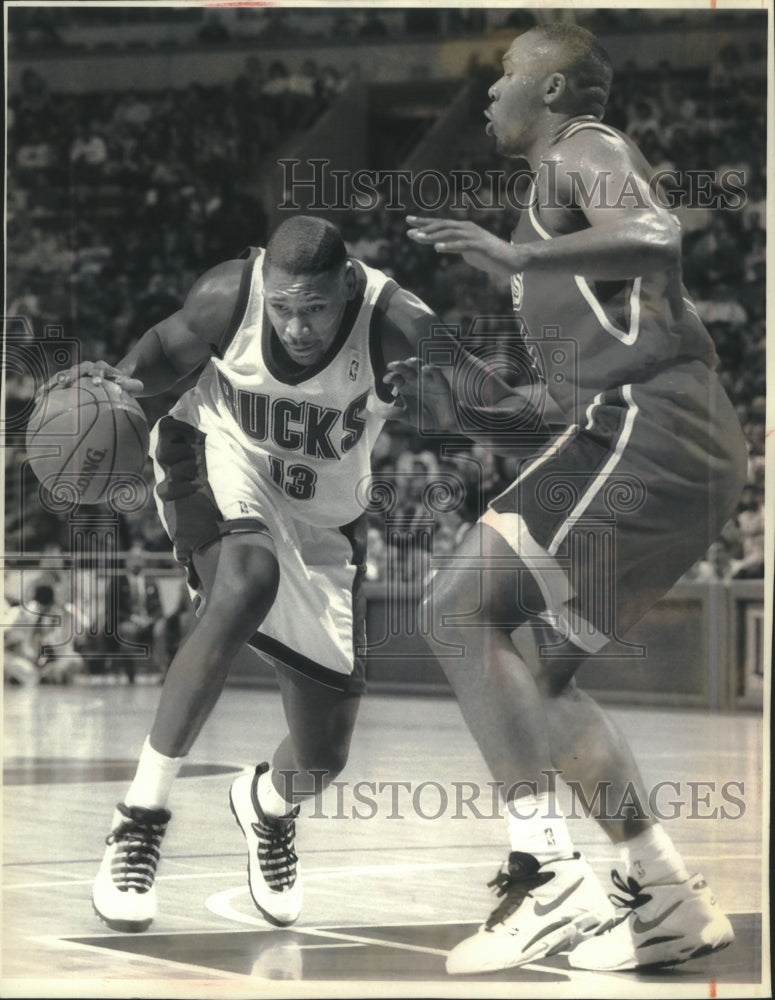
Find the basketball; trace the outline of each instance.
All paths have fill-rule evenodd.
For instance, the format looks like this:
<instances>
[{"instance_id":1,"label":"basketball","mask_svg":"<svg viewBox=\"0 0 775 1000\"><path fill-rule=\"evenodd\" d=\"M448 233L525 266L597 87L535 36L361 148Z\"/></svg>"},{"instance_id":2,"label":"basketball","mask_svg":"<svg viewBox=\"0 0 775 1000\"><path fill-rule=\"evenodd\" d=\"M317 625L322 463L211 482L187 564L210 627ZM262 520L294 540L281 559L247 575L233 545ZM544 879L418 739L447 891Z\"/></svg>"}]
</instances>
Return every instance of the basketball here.
<instances>
[{"instance_id":1,"label":"basketball","mask_svg":"<svg viewBox=\"0 0 775 1000\"><path fill-rule=\"evenodd\" d=\"M90 378L82 378L69 385L51 388L41 396L32 413L27 427L26 442L28 460L34 474L45 489L57 499L73 499L85 504L95 504L107 499L111 492L122 485L137 488L137 477L141 475L149 449L149 429L144 413L135 399L113 382L105 380L96 385Z\"/></svg>"}]
</instances>

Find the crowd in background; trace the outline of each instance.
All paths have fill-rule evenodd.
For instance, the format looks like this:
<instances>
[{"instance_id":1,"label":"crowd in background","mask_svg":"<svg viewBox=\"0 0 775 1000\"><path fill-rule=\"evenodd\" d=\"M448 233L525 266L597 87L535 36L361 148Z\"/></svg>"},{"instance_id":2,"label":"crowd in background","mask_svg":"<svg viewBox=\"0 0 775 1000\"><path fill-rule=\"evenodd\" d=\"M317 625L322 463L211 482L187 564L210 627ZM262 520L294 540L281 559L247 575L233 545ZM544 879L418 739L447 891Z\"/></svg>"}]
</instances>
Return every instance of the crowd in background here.
<instances>
[{"instance_id":1,"label":"crowd in background","mask_svg":"<svg viewBox=\"0 0 775 1000\"><path fill-rule=\"evenodd\" d=\"M235 4L232 9L213 10L206 7L170 7L161 4L145 8L89 5L74 6L54 3L13 10L9 22L9 36L13 49L26 52L91 48L142 48L154 44L166 47L227 47L247 42L262 47L292 43L364 42L394 39L476 37L485 32L522 29L534 25L536 18L532 10L476 6L443 8L419 4L410 7L358 9L353 7L308 8L280 7L264 9ZM608 7L575 10L572 14L591 30L601 32L649 31L662 26L684 28L692 23L692 11L665 8L637 9ZM719 27L740 23L745 11L725 12L722 8L713 19ZM554 10L552 16L562 16L562 11Z\"/></svg>"},{"instance_id":2,"label":"crowd in background","mask_svg":"<svg viewBox=\"0 0 775 1000\"><path fill-rule=\"evenodd\" d=\"M241 71L229 86L194 84L157 93L95 91L74 96L51 93L40 75L28 69L8 98L8 315L27 316L36 337L51 323L80 340L84 357L117 360L147 327L177 309L197 274L249 246L265 243L268 219L254 183L256 169L292 134L309 128L348 84L342 69L309 59L297 73L263 54L247 56ZM761 48L729 45L716 65L700 70L682 70L664 63L646 73L633 65L618 72L606 120L635 138L654 167L676 171L670 191L684 234L684 281L716 344L722 378L740 416L749 448L749 483L737 513L707 557L689 576L698 579L762 576L764 563L763 516L765 409L765 177L766 103ZM386 518L399 525L406 544L394 545L382 509L371 517L368 578L379 581L393 576L408 582L425 572L429 551L449 551L479 514L479 505L513 477L515 461L495 457L469 444L424 438L399 425L388 425L373 459L376 475L394 481L397 493ZM369 212L339 213L337 217L352 255L389 273L429 303L445 321L466 328L476 315L510 314L509 290L454 258L436 254L407 240L405 214L381 206ZM24 499L17 475L6 476L7 551L67 551L67 519ZM472 62L471 119L461 131L457 159L443 168L491 169L504 167L483 141L480 113L497 68ZM121 518L120 547L164 554L171 549L152 506ZM684 206L693 196L691 171L715 171L710 192L724 198L724 176L743 178L744 203L722 210ZM430 522L425 486L434 481L465 485L448 504L436 507ZM514 213L482 209L468 216L506 237L515 223ZM33 388L21 373L7 375L9 413L24 406ZM144 401L151 422L172 402L172 396ZM23 459L22 447L6 449L9 468ZM381 31L372 18L361 18L358 30Z\"/></svg>"}]
</instances>

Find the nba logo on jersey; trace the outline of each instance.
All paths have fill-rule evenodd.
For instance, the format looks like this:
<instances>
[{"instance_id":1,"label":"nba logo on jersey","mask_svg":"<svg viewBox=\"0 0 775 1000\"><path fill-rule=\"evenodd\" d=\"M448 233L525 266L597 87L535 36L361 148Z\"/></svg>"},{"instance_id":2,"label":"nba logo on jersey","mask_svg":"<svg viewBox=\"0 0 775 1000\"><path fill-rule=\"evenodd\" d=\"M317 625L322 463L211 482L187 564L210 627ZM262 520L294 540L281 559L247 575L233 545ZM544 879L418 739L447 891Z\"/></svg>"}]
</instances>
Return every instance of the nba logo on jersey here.
<instances>
[{"instance_id":1,"label":"nba logo on jersey","mask_svg":"<svg viewBox=\"0 0 775 1000\"><path fill-rule=\"evenodd\" d=\"M511 275L511 291L513 306L514 310L519 311L522 305L524 288L523 279L523 272Z\"/></svg>"},{"instance_id":2,"label":"nba logo on jersey","mask_svg":"<svg viewBox=\"0 0 775 1000\"><path fill-rule=\"evenodd\" d=\"M356 381L358 373L359 367L359 361L356 359L352 359L349 368L348 372L348 376L351 381Z\"/></svg>"}]
</instances>

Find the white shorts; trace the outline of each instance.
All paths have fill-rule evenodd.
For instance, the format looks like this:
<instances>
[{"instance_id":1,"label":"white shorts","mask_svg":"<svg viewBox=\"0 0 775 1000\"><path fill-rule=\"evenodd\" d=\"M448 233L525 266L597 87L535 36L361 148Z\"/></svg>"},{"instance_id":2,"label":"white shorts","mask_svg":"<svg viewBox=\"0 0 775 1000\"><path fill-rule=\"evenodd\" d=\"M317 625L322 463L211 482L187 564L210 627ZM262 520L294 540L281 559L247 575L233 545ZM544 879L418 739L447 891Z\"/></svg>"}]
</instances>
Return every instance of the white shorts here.
<instances>
[{"instance_id":1,"label":"white shorts","mask_svg":"<svg viewBox=\"0 0 775 1000\"><path fill-rule=\"evenodd\" d=\"M281 663L327 685L343 691L362 691L365 687L365 601L361 587L365 572L365 517L340 527L320 527L290 518L282 496L223 435L207 435L191 425L167 415L154 427L150 447L157 482L155 496L160 518L174 546L176 558L187 568L189 586L198 593L200 586L191 555L227 534L242 532L267 533L274 541L280 572L278 592L273 606L249 644Z\"/></svg>"}]
</instances>

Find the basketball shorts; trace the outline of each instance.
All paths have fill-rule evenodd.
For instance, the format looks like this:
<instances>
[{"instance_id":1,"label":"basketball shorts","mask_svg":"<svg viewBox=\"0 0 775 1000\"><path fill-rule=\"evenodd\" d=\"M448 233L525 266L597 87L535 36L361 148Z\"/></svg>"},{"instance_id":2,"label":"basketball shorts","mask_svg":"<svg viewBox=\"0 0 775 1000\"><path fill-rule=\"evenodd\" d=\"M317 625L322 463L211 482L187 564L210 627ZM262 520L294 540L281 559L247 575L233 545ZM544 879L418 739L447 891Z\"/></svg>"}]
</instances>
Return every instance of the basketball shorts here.
<instances>
[{"instance_id":1,"label":"basketball shorts","mask_svg":"<svg viewBox=\"0 0 775 1000\"><path fill-rule=\"evenodd\" d=\"M675 366L641 383L620 386L594 397L580 423L569 427L521 465L516 480L491 502L481 520L506 540L538 584L546 609L537 616L580 649L594 654L624 635L706 551L735 509L745 477L747 453L737 416L715 375L698 361Z\"/></svg>"},{"instance_id":2,"label":"basketball shorts","mask_svg":"<svg viewBox=\"0 0 775 1000\"><path fill-rule=\"evenodd\" d=\"M207 434L185 422L166 415L152 430L151 446L156 482L155 497L159 515L174 547L177 560L186 567L191 591L202 593L192 558L194 553L226 535L241 532L266 533L273 539L280 570L279 586L274 604L249 644L276 662L337 690L355 694L365 689L365 598L362 591L366 552L366 526L364 517L342 527L320 527L290 518L275 487L263 479L241 450L223 434Z\"/></svg>"}]
</instances>

